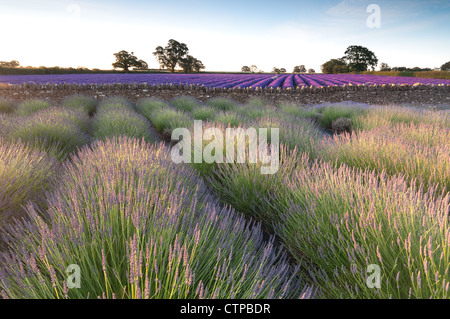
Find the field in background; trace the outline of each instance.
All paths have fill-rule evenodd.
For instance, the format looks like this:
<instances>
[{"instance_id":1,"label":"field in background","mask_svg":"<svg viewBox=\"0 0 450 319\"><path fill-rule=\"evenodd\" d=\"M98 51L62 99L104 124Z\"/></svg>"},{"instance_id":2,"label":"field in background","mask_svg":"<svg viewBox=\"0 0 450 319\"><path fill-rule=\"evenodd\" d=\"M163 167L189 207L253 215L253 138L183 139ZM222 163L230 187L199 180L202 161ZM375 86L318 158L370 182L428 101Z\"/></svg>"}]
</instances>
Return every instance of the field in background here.
<instances>
[{"instance_id":1,"label":"field in background","mask_svg":"<svg viewBox=\"0 0 450 319\"><path fill-rule=\"evenodd\" d=\"M450 80L423 78L370 75L360 74L287 74L282 75L272 74L69 74L65 75L16 75L0 76L0 84L20 84L27 83L44 84L48 83L55 84L104 84L121 83L125 84L132 83L140 84L145 83L149 85L163 85L167 84L178 85L189 85L231 89L242 88L263 88L286 89L317 87L346 86L348 85L359 86L363 85L366 86L406 85L411 86L420 84L425 85L450 85Z\"/></svg>"}]
</instances>

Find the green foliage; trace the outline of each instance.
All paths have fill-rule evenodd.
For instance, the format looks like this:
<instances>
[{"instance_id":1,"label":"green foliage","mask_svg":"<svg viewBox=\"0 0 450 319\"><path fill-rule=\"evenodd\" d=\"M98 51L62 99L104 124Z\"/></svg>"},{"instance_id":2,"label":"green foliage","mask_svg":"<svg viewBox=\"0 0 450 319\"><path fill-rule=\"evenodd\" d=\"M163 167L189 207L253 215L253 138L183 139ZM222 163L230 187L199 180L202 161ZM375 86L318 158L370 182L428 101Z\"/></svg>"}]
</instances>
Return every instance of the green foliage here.
<instances>
[{"instance_id":1,"label":"green foliage","mask_svg":"<svg viewBox=\"0 0 450 319\"><path fill-rule=\"evenodd\" d=\"M295 66L293 70L293 73L306 73L307 71L305 65L298 65L300 66Z\"/></svg>"},{"instance_id":2,"label":"green foliage","mask_svg":"<svg viewBox=\"0 0 450 319\"><path fill-rule=\"evenodd\" d=\"M450 71L450 61L445 63L440 67L441 71Z\"/></svg>"},{"instance_id":3,"label":"green foliage","mask_svg":"<svg viewBox=\"0 0 450 319\"><path fill-rule=\"evenodd\" d=\"M321 66L322 73L329 74L337 74L348 73L350 70L348 66L344 60L342 59L330 59L332 60L328 61Z\"/></svg>"},{"instance_id":4,"label":"green foliage","mask_svg":"<svg viewBox=\"0 0 450 319\"><path fill-rule=\"evenodd\" d=\"M215 118L216 121L222 123L231 127L237 127L245 123L245 118L234 112L230 111L225 111L227 112L221 112L216 115Z\"/></svg>"},{"instance_id":5,"label":"green foliage","mask_svg":"<svg viewBox=\"0 0 450 319\"><path fill-rule=\"evenodd\" d=\"M366 71L370 66L374 71L374 69L378 63L378 60L373 52L366 48L361 46L353 45L347 48L345 52L344 60L346 60L351 71L358 71L356 72Z\"/></svg>"},{"instance_id":6,"label":"green foliage","mask_svg":"<svg viewBox=\"0 0 450 319\"><path fill-rule=\"evenodd\" d=\"M190 112L194 109L199 107L202 105L201 101L200 101L193 97L189 96L180 96L174 98L170 100L170 104L177 109L188 112Z\"/></svg>"},{"instance_id":7,"label":"green foliage","mask_svg":"<svg viewBox=\"0 0 450 319\"><path fill-rule=\"evenodd\" d=\"M154 142L155 138L151 130L151 125L145 117L133 111L125 109L107 109L103 111L98 112L94 119L93 126L93 138L104 140L114 137L125 136L132 138L143 139L148 142Z\"/></svg>"},{"instance_id":8,"label":"green foliage","mask_svg":"<svg viewBox=\"0 0 450 319\"><path fill-rule=\"evenodd\" d=\"M174 73L177 66L185 57L188 54L189 50L186 44L177 41L173 39L170 39L167 46L165 47L158 46L153 53L161 67L161 68L165 68L170 69L171 72Z\"/></svg>"},{"instance_id":9,"label":"green foliage","mask_svg":"<svg viewBox=\"0 0 450 319\"><path fill-rule=\"evenodd\" d=\"M157 110L168 108L170 108L170 107L167 102L164 101L160 99L154 97L150 97L148 98L140 99L136 104L136 110L148 119L150 120L151 118L151 113Z\"/></svg>"},{"instance_id":10,"label":"green foliage","mask_svg":"<svg viewBox=\"0 0 450 319\"><path fill-rule=\"evenodd\" d=\"M186 128L191 127L193 119L191 118L189 114L182 111L170 108L162 109L156 110L151 113L151 121L157 130L165 134L170 136L174 128Z\"/></svg>"},{"instance_id":11,"label":"green foliage","mask_svg":"<svg viewBox=\"0 0 450 319\"><path fill-rule=\"evenodd\" d=\"M119 52L114 54L116 61L111 65L115 68L113 69L119 68L123 69L126 73L129 69L129 68L133 67L137 69L144 69L148 68L148 66L146 62L141 60L138 60L136 56L134 56L134 52L128 53L127 51L123 50Z\"/></svg>"},{"instance_id":12,"label":"green foliage","mask_svg":"<svg viewBox=\"0 0 450 319\"><path fill-rule=\"evenodd\" d=\"M200 70L205 68L204 64L199 60L190 55L185 56L187 57L181 58L181 59L179 63L180 67L182 68L185 73L200 72Z\"/></svg>"},{"instance_id":13,"label":"green foliage","mask_svg":"<svg viewBox=\"0 0 450 319\"><path fill-rule=\"evenodd\" d=\"M236 102L230 99L224 98L210 98L206 103L206 104L216 108L217 109L224 111L228 111L233 110L236 106Z\"/></svg>"},{"instance_id":14,"label":"green foliage","mask_svg":"<svg viewBox=\"0 0 450 319\"><path fill-rule=\"evenodd\" d=\"M340 118L350 118L353 124L357 117L364 115L367 111L364 109L352 106L340 105L334 105L332 106L326 106L317 110L323 115L320 119L323 126L329 129L331 129L332 122Z\"/></svg>"},{"instance_id":15,"label":"green foliage","mask_svg":"<svg viewBox=\"0 0 450 319\"><path fill-rule=\"evenodd\" d=\"M8 140L20 140L25 143L29 143L30 146L46 152L56 157L58 160L63 161L73 152L79 147L90 142L90 136L82 132L76 123L72 122L63 116L44 114L39 112L18 122L16 127L11 128L7 136Z\"/></svg>"}]
</instances>

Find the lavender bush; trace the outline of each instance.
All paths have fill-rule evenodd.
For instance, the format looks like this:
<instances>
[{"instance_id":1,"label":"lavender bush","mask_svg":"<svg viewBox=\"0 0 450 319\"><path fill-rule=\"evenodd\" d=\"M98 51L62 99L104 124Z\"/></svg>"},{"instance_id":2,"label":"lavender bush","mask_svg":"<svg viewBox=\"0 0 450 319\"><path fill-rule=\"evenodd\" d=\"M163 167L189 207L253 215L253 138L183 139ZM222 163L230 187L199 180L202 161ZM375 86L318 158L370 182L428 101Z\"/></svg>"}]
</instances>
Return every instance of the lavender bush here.
<instances>
[{"instance_id":1,"label":"lavender bush","mask_svg":"<svg viewBox=\"0 0 450 319\"><path fill-rule=\"evenodd\" d=\"M179 110L187 112L190 112L195 109L201 106L202 105L201 101L198 100L193 97L189 96L180 96L174 98L170 100L170 105Z\"/></svg>"},{"instance_id":2,"label":"lavender bush","mask_svg":"<svg viewBox=\"0 0 450 319\"><path fill-rule=\"evenodd\" d=\"M320 286L325 297L332 298L450 298L449 275L450 231L448 216L450 205L450 195L437 191L437 187L429 187L428 191L409 183L400 177L389 178L385 173L377 174L367 171L357 171L344 165L337 170L329 163L315 162L309 166L294 171L292 175L283 181L290 191L277 191L274 211L281 219L275 227L276 231L299 261L309 260L309 272L313 282ZM379 265L381 269L381 288L370 289L367 284L367 267L372 264Z\"/></svg>"},{"instance_id":3,"label":"lavender bush","mask_svg":"<svg viewBox=\"0 0 450 319\"><path fill-rule=\"evenodd\" d=\"M62 113L57 113L37 112L35 114L21 118L16 121L16 126L9 128L7 136L7 140L20 140L25 143L29 143L31 146L47 152L62 161L66 158L79 147L90 142L90 136L82 131L77 124L73 122Z\"/></svg>"},{"instance_id":4,"label":"lavender bush","mask_svg":"<svg viewBox=\"0 0 450 319\"><path fill-rule=\"evenodd\" d=\"M450 191L450 150L448 142L450 138L450 130L423 124L419 126L412 124L399 124L395 126L384 126L375 128L369 131L361 131L352 135L346 134L327 139L324 143L320 152L322 157L339 165L343 163L353 167L373 170L379 173L384 171L389 175L403 175L408 180L423 183L426 189L429 185L437 184L446 191Z\"/></svg>"},{"instance_id":5,"label":"lavender bush","mask_svg":"<svg viewBox=\"0 0 450 319\"><path fill-rule=\"evenodd\" d=\"M40 110L50 107L50 103L46 101L34 99L35 100L28 100L21 103L16 107L16 113L21 116L25 116L30 115Z\"/></svg>"},{"instance_id":6,"label":"lavender bush","mask_svg":"<svg viewBox=\"0 0 450 319\"><path fill-rule=\"evenodd\" d=\"M95 113L98 102L95 98L87 96L76 94L77 95L73 95L66 98L62 101L62 105L68 108L71 108L80 109L87 113L87 114L92 115Z\"/></svg>"},{"instance_id":7,"label":"lavender bush","mask_svg":"<svg viewBox=\"0 0 450 319\"><path fill-rule=\"evenodd\" d=\"M156 137L154 133L151 129L151 125L145 117L126 106L115 104L107 104L109 105L102 104L99 107L96 115L93 120L93 137L99 139L106 139L115 136L127 136L133 138L142 139L142 138L149 142L156 141Z\"/></svg>"},{"instance_id":8,"label":"lavender bush","mask_svg":"<svg viewBox=\"0 0 450 319\"><path fill-rule=\"evenodd\" d=\"M16 104L14 101L1 97L0 98L0 114L9 114L15 112Z\"/></svg>"},{"instance_id":9,"label":"lavender bush","mask_svg":"<svg viewBox=\"0 0 450 319\"><path fill-rule=\"evenodd\" d=\"M9 142L0 137L0 226L5 223L11 222L13 218L19 218L25 216L25 207L28 201L32 201L39 205L41 204L43 192L50 190L58 170L58 166L55 160L43 152L33 149L22 143L17 141Z\"/></svg>"}]
</instances>

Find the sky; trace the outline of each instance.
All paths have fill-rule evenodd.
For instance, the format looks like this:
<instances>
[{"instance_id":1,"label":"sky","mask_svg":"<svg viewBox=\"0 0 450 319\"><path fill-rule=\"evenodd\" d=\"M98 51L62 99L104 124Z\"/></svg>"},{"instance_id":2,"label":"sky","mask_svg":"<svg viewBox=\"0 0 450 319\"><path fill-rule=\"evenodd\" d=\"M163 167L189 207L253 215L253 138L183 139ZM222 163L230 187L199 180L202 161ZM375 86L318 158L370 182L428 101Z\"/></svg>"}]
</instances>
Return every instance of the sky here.
<instances>
[{"instance_id":1,"label":"sky","mask_svg":"<svg viewBox=\"0 0 450 319\"><path fill-rule=\"evenodd\" d=\"M152 53L157 46L165 46L170 38L187 44L190 54L201 60L206 67L205 71L239 71L243 65L256 65L260 71L270 72L273 67L286 68L290 73L295 65L302 65L320 72L320 66L331 58L341 58L349 45L362 45L374 52L380 62L386 62L389 66L424 67L436 68L450 60L450 1L388 0L328 0L324 1L284 0L233 0L217 1L213 0L129 1L101 0L94 1L60 0L0 0L0 61L18 60L22 66L41 66L80 67L110 69L115 59L113 54L121 50L132 52L139 58L147 62L150 68L160 68Z\"/></svg>"}]
</instances>

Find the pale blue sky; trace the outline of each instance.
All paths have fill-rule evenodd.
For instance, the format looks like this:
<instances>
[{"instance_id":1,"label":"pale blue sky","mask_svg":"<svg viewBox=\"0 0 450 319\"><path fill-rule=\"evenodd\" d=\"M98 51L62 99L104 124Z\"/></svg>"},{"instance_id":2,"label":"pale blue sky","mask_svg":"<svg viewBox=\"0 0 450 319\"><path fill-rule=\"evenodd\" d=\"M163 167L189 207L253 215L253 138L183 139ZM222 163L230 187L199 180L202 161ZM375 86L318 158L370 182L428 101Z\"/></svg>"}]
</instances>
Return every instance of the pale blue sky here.
<instances>
[{"instance_id":1,"label":"pale blue sky","mask_svg":"<svg viewBox=\"0 0 450 319\"><path fill-rule=\"evenodd\" d=\"M255 64L264 71L269 71L274 67L284 67L290 72L295 65L303 64L320 72L320 65L332 58L342 57L348 45L364 45L374 52L381 62L387 62L390 66L425 67L437 67L450 60L450 1L383 1L371 0L283 1L249 0L207 1L203 0L143 1L132 1L22 0L6 1L0 0L0 26L2 33L0 44L0 61L18 60L24 66L67 66L109 69L114 61L113 53L122 50L133 51L139 58L148 62L150 67L157 69L158 65L152 53L156 46L166 44L169 39L173 38L188 45L191 54L203 61L209 71L239 71L242 66ZM366 11L369 4L377 4L380 8L381 28L368 28L367 20L371 13Z\"/></svg>"}]
</instances>

